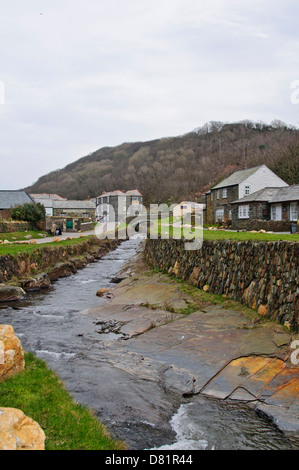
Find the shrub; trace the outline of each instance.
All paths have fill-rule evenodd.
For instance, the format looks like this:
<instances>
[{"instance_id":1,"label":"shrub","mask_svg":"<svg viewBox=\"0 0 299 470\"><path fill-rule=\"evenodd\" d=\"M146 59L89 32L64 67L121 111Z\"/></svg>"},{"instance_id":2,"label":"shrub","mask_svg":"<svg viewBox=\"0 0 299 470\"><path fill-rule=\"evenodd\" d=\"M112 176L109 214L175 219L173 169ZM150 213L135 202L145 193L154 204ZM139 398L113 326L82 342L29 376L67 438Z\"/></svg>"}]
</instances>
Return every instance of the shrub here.
<instances>
[{"instance_id":1,"label":"shrub","mask_svg":"<svg viewBox=\"0 0 299 470\"><path fill-rule=\"evenodd\" d=\"M22 221L26 221L35 225L39 222L43 220L45 220L45 209L43 205L39 203L37 204L32 204L28 203L20 206L16 206L12 211L12 219Z\"/></svg>"}]
</instances>

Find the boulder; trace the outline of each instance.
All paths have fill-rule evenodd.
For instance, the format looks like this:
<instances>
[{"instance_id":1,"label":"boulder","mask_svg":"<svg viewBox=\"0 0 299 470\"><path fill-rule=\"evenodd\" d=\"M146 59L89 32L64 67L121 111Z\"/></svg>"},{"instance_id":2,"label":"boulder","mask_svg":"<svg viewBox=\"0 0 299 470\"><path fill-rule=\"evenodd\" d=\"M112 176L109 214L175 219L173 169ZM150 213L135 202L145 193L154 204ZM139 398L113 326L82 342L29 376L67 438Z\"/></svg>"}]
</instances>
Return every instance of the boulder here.
<instances>
[{"instance_id":1,"label":"boulder","mask_svg":"<svg viewBox=\"0 0 299 470\"><path fill-rule=\"evenodd\" d=\"M39 291L40 289L49 288L51 284L51 282L47 274L45 273L41 273L34 278L30 278L22 280L21 283L22 288L27 292Z\"/></svg>"},{"instance_id":2,"label":"boulder","mask_svg":"<svg viewBox=\"0 0 299 470\"><path fill-rule=\"evenodd\" d=\"M194 267L193 271L190 277L190 283L196 286L198 283L200 272L200 268L198 267Z\"/></svg>"},{"instance_id":3,"label":"boulder","mask_svg":"<svg viewBox=\"0 0 299 470\"><path fill-rule=\"evenodd\" d=\"M36 281L37 281L40 288L41 289L45 289L50 287L51 283L51 282L47 274L45 273L41 273L36 276Z\"/></svg>"},{"instance_id":4,"label":"boulder","mask_svg":"<svg viewBox=\"0 0 299 470\"><path fill-rule=\"evenodd\" d=\"M24 356L23 350L19 339L15 336L13 327L9 325L0 325L0 382L4 380L14 374L22 371L25 365Z\"/></svg>"},{"instance_id":5,"label":"boulder","mask_svg":"<svg viewBox=\"0 0 299 470\"><path fill-rule=\"evenodd\" d=\"M0 408L0 450L45 450L45 435L39 424L28 417L20 410L9 408Z\"/></svg>"},{"instance_id":6,"label":"boulder","mask_svg":"<svg viewBox=\"0 0 299 470\"><path fill-rule=\"evenodd\" d=\"M26 296L25 292L22 288L14 286L10 286L5 284L0 284L0 302L5 302L16 301L20 300Z\"/></svg>"},{"instance_id":7,"label":"boulder","mask_svg":"<svg viewBox=\"0 0 299 470\"><path fill-rule=\"evenodd\" d=\"M107 293L108 291L109 293L109 289L105 288L101 288L103 289L99 289L96 294L99 298L100 297Z\"/></svg>"},{"instance_id":8,"label":"boulder","mask_svg":"<svg viewBox=\"0 0 299 470\"><path fill-rule=\"evenodd\" d=\"M75 273L77 270L73 263L69 262L64 262L66 263L60 262L62 263L57 263L49 272L48 274L50 281L54 281L60 278L68 277L69 276Z\"/></svg>"}]
</instances>

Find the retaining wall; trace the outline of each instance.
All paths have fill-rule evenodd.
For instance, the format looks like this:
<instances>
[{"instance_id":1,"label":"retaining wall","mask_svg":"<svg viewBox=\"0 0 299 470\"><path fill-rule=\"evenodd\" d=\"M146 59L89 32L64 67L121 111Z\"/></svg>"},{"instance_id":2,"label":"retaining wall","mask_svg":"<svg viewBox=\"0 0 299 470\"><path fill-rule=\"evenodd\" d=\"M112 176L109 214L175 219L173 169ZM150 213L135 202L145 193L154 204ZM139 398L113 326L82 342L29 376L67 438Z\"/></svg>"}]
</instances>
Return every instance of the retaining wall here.
<instances>
[{"instance_id":1,"label":"retaining wall","mask_svg":"<svg viewBox=\"0 0 299 470\"><path fill-rule=\"evenodd\" d=\"M204 241L202 249L197 251L185 251L183 240L155 240L147 239L144 255L147 262L153 266L191 282L199 287L217 294L224 294L229 298L239 301L258 311L260 315L266 316L290 327L294 330L298 331L299 303L299 270L298 266L299 244L285 241L277 242L256 242L252 241L236 242L228 240L224 241Z\"/></svg>"}]
</instances>

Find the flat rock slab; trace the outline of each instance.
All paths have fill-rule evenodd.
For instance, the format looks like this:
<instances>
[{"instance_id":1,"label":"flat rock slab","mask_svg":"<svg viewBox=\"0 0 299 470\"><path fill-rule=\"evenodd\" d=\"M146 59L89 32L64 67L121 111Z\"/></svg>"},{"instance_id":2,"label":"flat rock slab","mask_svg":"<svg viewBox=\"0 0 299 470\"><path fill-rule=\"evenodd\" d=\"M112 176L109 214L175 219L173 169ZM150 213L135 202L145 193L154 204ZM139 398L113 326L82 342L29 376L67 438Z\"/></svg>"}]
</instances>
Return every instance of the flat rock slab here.
<instances>
[{"instance_id":1,"label":"flat rock slab","mask_svg":"<svg viewBox=\"0 0 299 470\"><path fill-rule=\"evenodd\" d=\"M4 284L0 284L0 302L6 302L17 301L22 299L26 296L26 292L21 288L19 287L6 285Z\"/></svg>"},{"instance_id":2,"label":"flat rock slab","mask_svg":"<svg viewBox=\"0 0 299 470\"><path fill-rule=\"evenodd\" d=\"M240 400L253 403L256 408L268 414L284 429L296 430L299 425L298 402L298 380L299 368L291 366L288 361L292 336L282 331L278 325L271 323L256 325L243 312L214 305L209 305L188 315L184 314L184 307L191 306L194 299L180 289L179 284L164 275L151 272L139 257L129 264L129 276L112 290L112 300L100 306L81 313L89 316L99 330L99 334L108 333L110 329L109 341L105 342L102 351L106 361L116 369L138 379L157 384L164 390L177 396L188 396L201 393L221 399Z\"/></svg>"}]
</instances>

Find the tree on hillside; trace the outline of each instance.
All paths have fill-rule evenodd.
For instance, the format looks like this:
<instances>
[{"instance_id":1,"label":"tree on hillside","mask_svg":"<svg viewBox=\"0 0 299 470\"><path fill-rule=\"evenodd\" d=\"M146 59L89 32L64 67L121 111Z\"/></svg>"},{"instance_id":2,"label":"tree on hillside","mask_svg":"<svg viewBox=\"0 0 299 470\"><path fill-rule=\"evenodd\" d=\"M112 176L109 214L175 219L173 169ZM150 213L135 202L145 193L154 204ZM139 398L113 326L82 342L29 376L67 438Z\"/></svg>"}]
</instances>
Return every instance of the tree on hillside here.
<instances>
[{"instance_id":1,"label":"tree on hillside","mask_svg":"<svg viewBox=\"0 0 299 470\"><path fill-rule=\"evenodd\" d=\"M272 168L275 173L286 182L291 185L295 184L299 184L299 141L296 144L290 145L284 153L281 158L276 161Z\"/></svg>"}]
</instances>

